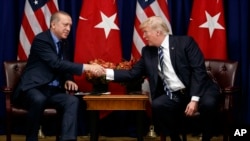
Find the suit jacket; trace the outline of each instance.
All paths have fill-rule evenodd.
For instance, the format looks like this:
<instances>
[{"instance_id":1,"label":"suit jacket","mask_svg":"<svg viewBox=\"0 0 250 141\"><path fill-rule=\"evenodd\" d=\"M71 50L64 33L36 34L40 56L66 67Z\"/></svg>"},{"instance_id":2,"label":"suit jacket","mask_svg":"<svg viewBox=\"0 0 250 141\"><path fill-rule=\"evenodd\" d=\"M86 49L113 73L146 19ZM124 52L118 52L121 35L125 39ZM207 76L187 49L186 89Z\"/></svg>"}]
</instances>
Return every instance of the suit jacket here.
<instances>
[{"instance_id":1,"label":"suit jacket","mask_svg":"<svg viewBox=\"0 0 250 141\"><path fill-rule=\"evenodd\" d=\"M186 86L187 94L191 96L197 96L201 97L205 92L219 87L214 87L215 83L209 78L205 67L203 55L197 44L191 37L185 36L173 36L169 35L169 50L170 54L171 62L176 73L178 77L182 82ZM161 95L163 90L162 81L158 74L158 47L147 46L142 49L142 55L140 59L134 66L130 71L122 70L114 70L114 81L126 81L137 78L143 76L148 77L151 94L152 99L156 98L159 95Z\"/></svg>"},{"instance_id":2,"label":"suit jacket","mask_svg":"<svg viewBox=\"0 0 250 141\"><path fill-rule=\"evenodd\" d=\"M36 36L33 41L28 59L27 64L22 75L19 83L17 86L13 95L13 100L16 100L21 91L25 91L32 88L47 84L54 80L57 76L60 80L62 83L67 80L72 80L73 76L71 75L73 74L81 75L83 69L83 65L70 62L69 59L69 55L67 55L68 50L67 52L66 50L68 47L67 43L65 40L64 42L61 48L62 48L63 56L63 60L57 56L56 46L51 35L50 30L41 33Z\"/></svg>"}]
</instances>

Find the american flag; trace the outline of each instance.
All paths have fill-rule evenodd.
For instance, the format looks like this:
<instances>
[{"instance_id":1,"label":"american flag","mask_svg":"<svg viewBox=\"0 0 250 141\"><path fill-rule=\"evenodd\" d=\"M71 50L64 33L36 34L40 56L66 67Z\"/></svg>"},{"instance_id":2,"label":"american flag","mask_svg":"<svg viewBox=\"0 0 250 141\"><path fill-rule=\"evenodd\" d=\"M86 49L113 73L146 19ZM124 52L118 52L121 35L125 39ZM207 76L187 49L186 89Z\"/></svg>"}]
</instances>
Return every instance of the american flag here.
<instances>
[{"instance_id":1,"label":"american flag","mask_svg":"<svg viewBox=\"0 0 250 141\"><path fill-rule=\"evenodd\" d=\"M30 52L30 47L33 39L35 35L49 28L49 22L51 14L57 11L58 11L58 5L57 0L26 0L23 16L22 22L20 30L19 40L18 51L18 59L21 60L27 60L28 56Z\"/></svg>"},{"instance_id":2,"label":"american flag","mask_svg":"<svg viewBox=\"0 0 250 141\"><path fill-rule=\"evenodd\" d=\"M170 17L168 11L168 5L166 0L138 0L136 6L136 16L135 20L133 37L132 56L135 58L139 58L141 55L141 48L145 46L145 42L143 39L143 35L139 28L139 25L149 17L154 16L160 16L164 19L168 26L170 31L170 34L172 34L172 32L170 22Z\"/></svg>"}]
</instances>

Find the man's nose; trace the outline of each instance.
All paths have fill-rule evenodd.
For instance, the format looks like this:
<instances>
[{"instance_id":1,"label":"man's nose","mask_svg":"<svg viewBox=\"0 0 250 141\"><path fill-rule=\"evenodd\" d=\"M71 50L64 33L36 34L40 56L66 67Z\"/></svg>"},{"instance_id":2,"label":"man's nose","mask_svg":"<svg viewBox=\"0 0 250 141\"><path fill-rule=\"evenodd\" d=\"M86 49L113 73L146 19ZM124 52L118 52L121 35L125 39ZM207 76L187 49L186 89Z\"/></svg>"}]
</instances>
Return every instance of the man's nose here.
<instances>
[{"instance_id":1,"label":"man's nose","mask_svg":"<svg viewBox=\"0 0 250 141\"><path fill-rule=\"evenodd\" d=\"M71 30L71 26L67 26L66 28L69 32Z\"/></svg>"}]
</instances>

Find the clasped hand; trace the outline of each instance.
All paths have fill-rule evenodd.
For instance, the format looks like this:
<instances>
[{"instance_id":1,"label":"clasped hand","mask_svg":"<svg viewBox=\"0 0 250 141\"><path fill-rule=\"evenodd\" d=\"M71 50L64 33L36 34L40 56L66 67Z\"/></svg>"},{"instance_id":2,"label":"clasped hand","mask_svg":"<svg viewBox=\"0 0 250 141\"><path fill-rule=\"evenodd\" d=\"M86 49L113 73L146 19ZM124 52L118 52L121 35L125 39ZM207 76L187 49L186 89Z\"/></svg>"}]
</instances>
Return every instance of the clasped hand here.
<instances>
[{"instance_id":1,"label":"clasped hand","mask_svg":"<svg viewBox=\"0 0 250 141\"><path fill-rule=\"evenodd\" d=\"M105 68L98 64L94 64L96 63L92 64L85 64L84 67L85 71L90 71L93 75L97 76L101 76L105 74Z\"/></svg>"}]
</instances>

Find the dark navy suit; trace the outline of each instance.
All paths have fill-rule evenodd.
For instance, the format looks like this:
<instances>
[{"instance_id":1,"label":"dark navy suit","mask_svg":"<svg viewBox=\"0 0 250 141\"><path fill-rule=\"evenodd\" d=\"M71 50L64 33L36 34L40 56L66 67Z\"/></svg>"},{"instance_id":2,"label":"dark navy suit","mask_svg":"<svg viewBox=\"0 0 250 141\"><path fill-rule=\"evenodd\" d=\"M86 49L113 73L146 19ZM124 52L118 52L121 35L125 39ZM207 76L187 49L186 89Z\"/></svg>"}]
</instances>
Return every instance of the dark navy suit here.
<instances>
[{"instance_id":1,"label":"dark navy suit","mask_svg":"<svg viewBox=\"0 0 250 141\"><path fill-rule=\"evenodd\" d=\"M180 114L184 114L184 110L187 104L190 100L191 96L200 96L199 108L200 114L206 117L203 127L207 127L211 125L212 119L217 107L218 98L219 94L219 88L207 75L204 63L204 59L202 54L198 46L194 40L190 37L186 36L173 36L169 35L169 47L171 62L176 73L178 77L185 86L186 88L185 94L176 93L176 95L179 95L180 100L178 101L170 100L163 90L163 83L161 79L158 74L158 47L151 47L147 46L142 49L142 55L138 63L134 65L132 69L128 71L124 70L114 70L114 81L125 81L139 77L144 76L148 77L152 100L153 119L155 119L157 126L158 124L165 133L176 134L180 123L179 117ZM204 131L204 134L208 133L208 131ZM208 127L203 129L209 129Z\"/></svg>"},{"instance_id":2,"label":"dark navy suit","mask_svg":"<svg viewBox=\"0 0 250 141\"><path fill-rule=\"evenodd\" d=\"M77 98L66 93L63 87L65 81L73 79L73 74L79 75L82 74L83 69L83 65L70 62L68 57L66 49L68 48L66 40L62 45L63 59L57 56L56 45L53 40L50 30L46 31L41 33L36 36L33 41L28 59L27 64L21 77L21 79L15 90L15 92L13 96L13 100L17 103L22 105L26 107L29 113L28 114L27 141L37 141L37 132L39 128L40 122L42 116L43 110L46 106L52 106L56 108L61 115L62 119L61 132L61 140L69 140L76 139L77 131L77 119L78 103L79 103ZM60 84L58 87L48 86L49 83L56 79L59 80Z\"/></svg>"}]
</instances>

